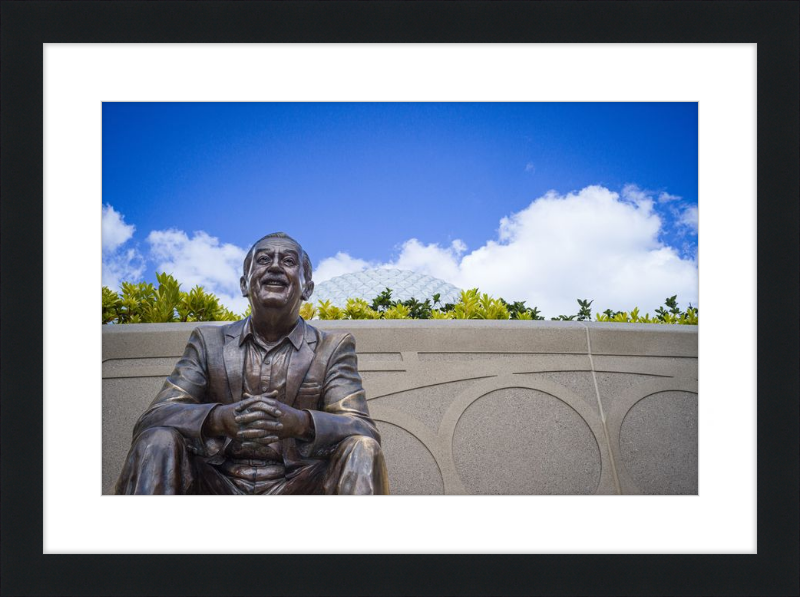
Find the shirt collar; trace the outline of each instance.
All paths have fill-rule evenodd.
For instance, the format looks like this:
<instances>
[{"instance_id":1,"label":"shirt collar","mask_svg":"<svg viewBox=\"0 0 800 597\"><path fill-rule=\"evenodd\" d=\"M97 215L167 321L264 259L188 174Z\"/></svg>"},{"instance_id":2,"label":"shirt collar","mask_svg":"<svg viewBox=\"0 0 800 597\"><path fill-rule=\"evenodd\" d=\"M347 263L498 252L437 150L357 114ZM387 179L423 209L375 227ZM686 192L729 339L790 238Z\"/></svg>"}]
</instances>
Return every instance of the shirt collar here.
<instances>
[{"instance_id":1,"label":"shirt collar","mask_svg":"<svg viewBox=\"0 0 800 597\"><path fill-rule=\"evenodd\" d=\"M284 339L288 338L296 350L300 349L304 340L305 334L305 327L303 318L298 318L298 321L290 333L285 337L280 339L277 344L282 343ZM252 336L255 341L255 337L251 322L251 318L249 315L246 319L242 328L239 340L239 346L243 345L248 338Z\"/></svg>"}]
</instances>

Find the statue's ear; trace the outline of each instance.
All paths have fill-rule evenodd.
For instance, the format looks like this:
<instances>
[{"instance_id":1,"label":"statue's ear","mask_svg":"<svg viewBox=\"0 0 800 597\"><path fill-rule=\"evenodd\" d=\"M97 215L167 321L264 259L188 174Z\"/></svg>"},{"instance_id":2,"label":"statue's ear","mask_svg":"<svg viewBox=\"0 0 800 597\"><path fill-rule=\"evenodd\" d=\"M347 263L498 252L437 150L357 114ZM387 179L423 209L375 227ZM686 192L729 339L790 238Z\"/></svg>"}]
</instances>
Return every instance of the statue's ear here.
<instances>
[{"instance_id":1,"label":"statue's ear","mask_svg":"<svg viewBox=\"0 0 800 597\"><path fill-rule=\"evenodd\" d=\"M248 285L247 280L245 276L240 277L240 287L242 294L242 296L247 297L248 295Z\"/></svg>"},{"instance_id":2,"label":"statue's ear","mask_svg":"<svg viewBox=\"0 0 800 597\"><path fill-rule=\"evenodd\" d=\"M305 286L304 290L302 294L302 299L307 302L313 294L314 286L314 281L308 281Z\"/></svg>"}]
</instances>

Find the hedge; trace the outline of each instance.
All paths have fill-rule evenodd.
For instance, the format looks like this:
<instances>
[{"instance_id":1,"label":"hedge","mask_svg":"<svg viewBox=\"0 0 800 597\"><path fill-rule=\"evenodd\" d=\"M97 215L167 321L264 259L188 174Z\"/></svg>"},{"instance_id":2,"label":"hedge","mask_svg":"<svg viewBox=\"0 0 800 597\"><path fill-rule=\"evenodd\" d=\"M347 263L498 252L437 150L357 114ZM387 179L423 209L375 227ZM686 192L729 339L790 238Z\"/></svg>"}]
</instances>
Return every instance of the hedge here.
<instances>
[{"instance_id":1,"label":"hedge","mask_svg":"<svg viewBox=\"0 0 800 597\"><path fill-rule=\"evenodd\" d=\"M387 288L370 302L360 298L350 298L342 309L326 301L317 301L316 305L309 302L302 305L300 313L304 319L338 320L375 319L495 319L544 320L537 307L527 308L524 301L509 302L501 298L494 298L476 288L461 291L458 303L442 303L438 294L421 302L414 298L404 301L392 300L392 290ZM102 324L216 321L235 321L250 315L250 307L242 314L236 314L224 307L216 296L197 286L188 292L180 290L180 284L171 274L157 273L158 288L151 283L138 283L122 282L120 294L104 286L102 290ZM698 325L698 309L689 305L685 311L679 309L676 295L665 299L665 304L656 309L653 316L648 313L641 315L638 307L630 311L617 311L609 309L595 315L596 321L606 322ZM577 314L553 316L550 320L573 321L586 321L592 318L591 299L577 299L578 309Z\"/></svg>"}]
</instances>

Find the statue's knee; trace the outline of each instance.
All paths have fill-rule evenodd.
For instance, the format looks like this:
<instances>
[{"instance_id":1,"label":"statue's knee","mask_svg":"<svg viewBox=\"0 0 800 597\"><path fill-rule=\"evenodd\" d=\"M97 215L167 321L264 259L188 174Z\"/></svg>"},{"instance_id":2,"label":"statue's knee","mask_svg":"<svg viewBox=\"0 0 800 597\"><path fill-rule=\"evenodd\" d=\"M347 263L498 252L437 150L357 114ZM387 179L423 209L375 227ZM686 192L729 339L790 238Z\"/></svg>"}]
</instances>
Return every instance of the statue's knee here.
<instances>
[{"instance_id":1,"label":"statue's knee","mask_svg":"<svg viewBox=\"0 0 800 597\"><path fill-rule=\"evenodd\" d=\"M333 469L335 477L330 478L336 486L325 487L327 493L333 493L351 495L374 494L389 494L385 461L379 441L371 437L365 436L351 436L342 441L334 458L336 464Z\"/></svg>"},{"instance_id":2,"label":"statue's knee","mask_svg":"<svg viewBox=\"0 0 800 597\"><path fill-rule=\"evenodd\" d=\"M184 441L182 435L176 429L167 427L154 427L144 431L136 438L135 443L139 448L145 448L163 450L171 450L184 447Z\"/></svg>"},{"instance_id":3,"label":"statue's knee","mask_svg":"<svg viewBox=\"0 0 800 597\"><path fill-rule=\"evenodd\" d=\"M348 450L351 450L365 456L375 457L381 453L381 447L379 442L373 438L368 436L351 436L342 441L342 447Z\"/></svg>"}]
</instances>

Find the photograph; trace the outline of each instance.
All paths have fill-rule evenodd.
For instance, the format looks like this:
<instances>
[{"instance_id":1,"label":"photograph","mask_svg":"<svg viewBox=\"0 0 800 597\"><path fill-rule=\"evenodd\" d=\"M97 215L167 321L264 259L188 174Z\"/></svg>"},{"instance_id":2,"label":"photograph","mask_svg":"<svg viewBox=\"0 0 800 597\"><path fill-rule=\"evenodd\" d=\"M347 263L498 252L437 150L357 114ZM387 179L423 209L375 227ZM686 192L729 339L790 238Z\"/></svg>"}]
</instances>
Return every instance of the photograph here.
<instances>
[{"instance_id":1,"label":"photograph","mask_svg":"<svg viewBox=\"0 0 800 597\"><path fill-rule=\"evenodd\" d=\"M698 231L698 102L106 102L102 103L102 347L102 494L325 495L698 495Z\"/></svg>"}]
</instances>

